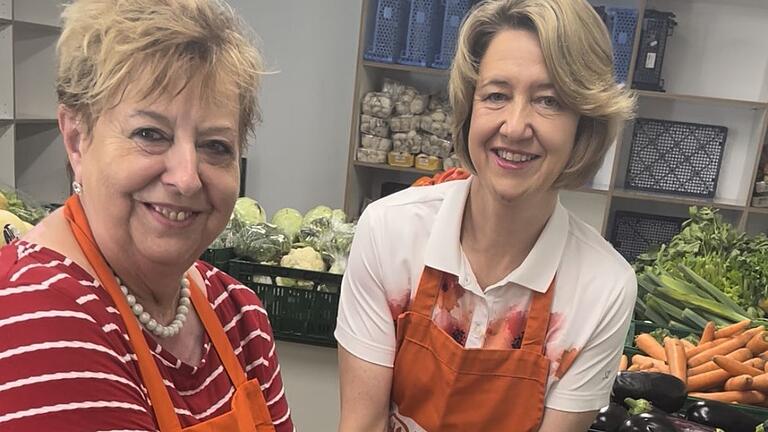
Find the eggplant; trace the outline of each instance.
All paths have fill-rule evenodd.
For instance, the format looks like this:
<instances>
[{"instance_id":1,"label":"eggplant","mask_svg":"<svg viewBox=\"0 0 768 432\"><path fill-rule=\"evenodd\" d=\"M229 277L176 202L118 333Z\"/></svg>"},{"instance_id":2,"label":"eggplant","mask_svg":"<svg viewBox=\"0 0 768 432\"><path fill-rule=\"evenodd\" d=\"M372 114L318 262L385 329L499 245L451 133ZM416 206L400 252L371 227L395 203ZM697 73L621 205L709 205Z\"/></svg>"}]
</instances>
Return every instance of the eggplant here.
<instances>
[{"instance_id":1,"label":"eggplant","mask_svg":"<svg viewBox=\"0 0 768 432\"><path fill-rule=\"evenodd\" d=\"M622 423L629 417L627 410L622 405L612 402L609 405L601 409L591 427L592 430L608 432L617 432Z\"/></svg>"},{"instance_id":2,"label":"eggplant","mask_svg":"<svg viewBox=\"0 0 768 432\"><path fill-rule=\"evenodd\" d=\"M717 429L675 417L666 415L660 411L655 413L646 413L635 415L626 420L617 431L620 432L719 432L724 432L720 429Z\"/></svg>"},{"instance_id":3,"label":"eggplant","mask_svg":"<svg viewBox=\"0 0 768 432\"><path fill-rule=\"evenodd\" d=\"M706 425L721 428L729 432L754 432L761 421L748 413L739 410L733 407L728 404L716 401L699 401L689 407L686 411L685 417L689 420Z\"/></svg>"},{"instance_id":4,"label":"eggplant","mask_svg":"<svg viewBox=\"0 0 768 432\"><path fill-rule=\"evenodd\" d=\"M644 399L640 399L636 400L631 398L625 398L624 405L628 408L628 412L630 416L644 413L656 413L665 415L666 413L652 405L650 402Z\"/></svg>"},{"instance_id":5,"label":"eggplant","mask_svg":"<svg viewBox=\"0 0 768 432\"><path fill-rule=\"evenodd\" d=\"M612 391L611 400L618 403L622 403L627 398L647 400L656 407L668 413L676 412L683 407L687 396L685 384L679 379L669 374L653 372L620 372L614 382Z\"/></svg>"}]
</instances>

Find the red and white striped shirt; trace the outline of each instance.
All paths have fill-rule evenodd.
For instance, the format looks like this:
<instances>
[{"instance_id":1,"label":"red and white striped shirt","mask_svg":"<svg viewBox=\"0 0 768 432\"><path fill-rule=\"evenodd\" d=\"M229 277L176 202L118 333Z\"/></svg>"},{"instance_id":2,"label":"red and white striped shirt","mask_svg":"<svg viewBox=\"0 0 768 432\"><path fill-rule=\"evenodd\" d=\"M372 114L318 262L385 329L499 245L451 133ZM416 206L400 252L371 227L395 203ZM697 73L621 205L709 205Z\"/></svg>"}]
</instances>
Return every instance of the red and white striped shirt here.
<instances>
[{"instance_id":1,"label":"red and white striped shirt","mask_svg":"<svg viewBox=\"0 0 768 432\"><path fill-rule=\"evenodd\" d=\"M82 268L57 252L22 241L0 248L0 432L11 431L157 431L147 393L140 378L137 359L120 316L108 293ZM201 261L195 264L205 282L209 301L218 317L249 380L255 379L260 383L277 432L290 432L294 429L285 395L270 324L267 315L255 293L228 275ZM197 367L183 363L159 345L144 332L183 428L228 412L235 391L207 335L204 343L204 357Z\"/></svg>"}]
</instances>

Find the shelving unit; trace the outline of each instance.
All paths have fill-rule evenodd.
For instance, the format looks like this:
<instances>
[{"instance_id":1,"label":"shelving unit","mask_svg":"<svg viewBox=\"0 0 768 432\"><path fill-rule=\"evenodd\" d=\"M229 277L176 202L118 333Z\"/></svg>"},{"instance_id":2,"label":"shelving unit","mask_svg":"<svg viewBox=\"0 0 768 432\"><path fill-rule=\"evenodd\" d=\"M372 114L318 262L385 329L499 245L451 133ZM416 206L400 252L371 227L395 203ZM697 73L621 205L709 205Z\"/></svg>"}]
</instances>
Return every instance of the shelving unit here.
<instances>
[{"instance_id":1,"label":"shelving unit","mask_svg":"<svg viewBox=\"0 0 768 432\"><path fill-rule=\"evenodd\" d=\"M60 203L69 195L69 189L66 171L66 156L60 137L56 118L55 69L55 45L60 32L59 19L62 4L62 0L0 0L0 59L5 60L0 63L0 184L19 189L35 199L44 202Z\"/></svg>"},{"instance_id":2,"label":"shelving unit","mask_svg":"<svg viewBox=\"0 0 768 432\"><path fill-rule=\"evenodd\" d=\"M609 151L600 170L588 185L578 189L561 191L561 202L609 239L611 235L614 212L630 211L686 218L689 205L717 207L726 220L751 233L768 231L768 208L753 208L751 204L760 153L765 144L768 124L768 41L765 37L765 24L768 20L768 3L762 0L735 0L724 2L713 0L593 0L594 5L635 8L638 12L638 23L642 23L646 9L653 9L674 13L678 24L667 44L662 73L666 92L639 91L638 117L725 126L729 129L722 159L718 185L714 199L636 191L625 187L634 122L627 124L623 133ZM364 0L362 9L360 39L352 118L345 209L351 216L357 216L366 201L380 198L380 184L390 181L411 182L424 173L398 169L386 165L366 164L355 161L355 150L359 145L359 125L360 103L365 93L378 90L384 77L399 80L425 91L435 91L446 87L448 71L364 61L369 10L376 5L374 0ZM642 25L637 25L627 82L632 82L639 49Z\"/></svg>"}]
</instances>

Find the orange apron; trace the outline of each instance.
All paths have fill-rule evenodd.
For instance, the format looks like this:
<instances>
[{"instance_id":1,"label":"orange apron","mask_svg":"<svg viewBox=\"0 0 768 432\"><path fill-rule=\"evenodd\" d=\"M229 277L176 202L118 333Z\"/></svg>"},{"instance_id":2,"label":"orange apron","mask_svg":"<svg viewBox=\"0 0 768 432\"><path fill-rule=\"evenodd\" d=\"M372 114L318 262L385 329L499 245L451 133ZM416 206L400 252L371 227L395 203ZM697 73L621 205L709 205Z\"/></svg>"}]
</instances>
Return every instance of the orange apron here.
<instances>
[{"instance_id":1,"label":"orange apron","mask_svg":"<svg viewBox=\"0 0 768 432\"><path fill-rule=\"evenodd\" d=\"M78 197L73 195L65 203L64 214L69 223L74 237L94 270L99 281L111 297L124 321L132 347L138 358L139 370L144 385L148 391L158 428L162 432L275 432L268 409L259 384L256 380L248 381L240 363L235 354L219 321L210 305L197 285L190 279L191 300L231 381L236 389L229 412L190 427L182 428L156 363L151 353L144 335L116 281L112 271L101 254L95 242L86 217Z\"/></svg>"},{"instance_id":2,"label":"orange apron","mask_svg":"<svg viewBox=\"0 0 768 432\"><path fill-rule=\"evenodd\" d=\"M506 350L466 349L432 322L432 312L437 300L439 290L445 279L453 276L425 266L412 306L397 319L397 348L393 373L392 399L399 412L430 432L499 431L537 431L542 419L550 362L544 355L544 344L548 328L554 288L554 279L545 293L533 293L521 348ZM390 420L390 431L407 432L409 428L393 415Z\"/></svg>"}]
</instances>

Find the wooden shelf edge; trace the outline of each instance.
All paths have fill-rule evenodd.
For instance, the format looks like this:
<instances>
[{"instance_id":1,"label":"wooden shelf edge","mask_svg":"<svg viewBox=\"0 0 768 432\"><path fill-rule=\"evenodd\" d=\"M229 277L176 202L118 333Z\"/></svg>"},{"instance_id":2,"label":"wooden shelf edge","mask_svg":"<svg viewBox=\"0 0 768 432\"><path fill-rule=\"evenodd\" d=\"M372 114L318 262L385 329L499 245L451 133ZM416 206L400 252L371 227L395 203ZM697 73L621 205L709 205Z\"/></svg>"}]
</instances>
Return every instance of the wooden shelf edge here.
<instances>
[{"instance_id":1,"label":"wooden shelf edge","mask_svg":"<svg viewBox=\"0 0 768 432\"><path fill-rule=\"evenodd\" d=\"M363 66L373 68L385 70L392 70L439 76L448 76L449 72L448 70L437 69L431 68L390 63L386 63L364 60L362 62Z\"/></svg>"},{"instance_id":2,"label":"wooden shelf edge","mask_svg":"<svg viewBox=\"0 0 768 432\"><path fill-rule=\"evenodd\" d=\"M587 186L584 186L579 188L571 188L563 189L564 191L573 192L579 192L592 194L606 196L608 195L608 189L600 189Z\"/></svg>"},{"instance_id":3,"label":"wooden shelf edge","mask_svg":"<svg viewBox=\"0 0 768 432\"><path fill-rule=\"evenodd\" d=\"M354 160L353 163L354 166L377 169L386 171L403 172L424 175L433 175L440 170L432 171L423 170L411 167L401 167L393 166L386 164L379 164L362 162Z\"/></svg>"},{"instance_id":4,"label":"wooden shelf edge","mask_svg":"<svg viewBox=\"0 0 768 432\"><path fill-rule=\"evenodd\" d=\"M48 30L52 32L61 32L61 25L54 25L36 22L17 19L15 19L11 22L15 25L18 25L22 27L26 26L28 27L41 29Z\"/></svg>"},{"instance_id":5,"label":"wooden shelf edge","mask_svg":"<svg viewBox=\"0 0 768 432\"><path fill-rule=\"evenodd\" d=\"M670 93L638 90L637 93L641 98L658 99L662 99L676 101L700 103L712 103L756 110L764 109L768 108L768 102L734 99L692 95Z\"/></svg>"},{"instance_id":6,"label":"wooden shelf edge","mask_svg":"<svg viewBox=\"0 0 768 432\"><path fill-rule=\"evenodd\" d=\"M746 205L741 205L719 201L715 199L700 198L684 196L660 194L655 193L630 190L616 188L613 192L614 196L620 198L676 204L685 205L705 206L714 207L727 210L735 210L742 211L746 209Z\"/></svg>"},{"instance_id":7,"label":"wooden shelf edge","mask_svg":"<svg viewBox=\"0 0 768 432\"><path fill-rule=\"evenodd\" d=\"M21 124L50 124L57 125L59 119L53 118L16 118L14 123Z\"/></svg>"},{"instance_id":8,"label":"wooden shelf edge","mask_svg":"<svg viewBox=\"0 0 768 432\"><path fill-rule=\"evenodd\" d=\"M751 206L750 208L749 206L749 213L761 214L768 215L768 207L755 207Z\"/></svg>"}]
</instances>

